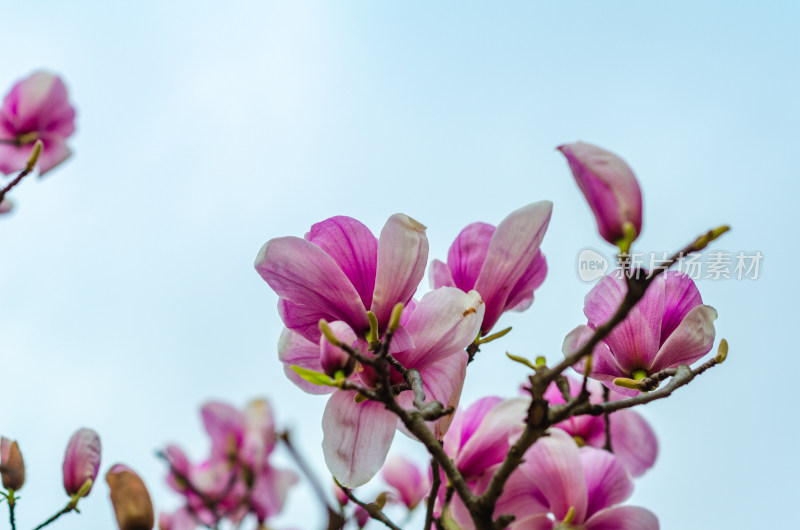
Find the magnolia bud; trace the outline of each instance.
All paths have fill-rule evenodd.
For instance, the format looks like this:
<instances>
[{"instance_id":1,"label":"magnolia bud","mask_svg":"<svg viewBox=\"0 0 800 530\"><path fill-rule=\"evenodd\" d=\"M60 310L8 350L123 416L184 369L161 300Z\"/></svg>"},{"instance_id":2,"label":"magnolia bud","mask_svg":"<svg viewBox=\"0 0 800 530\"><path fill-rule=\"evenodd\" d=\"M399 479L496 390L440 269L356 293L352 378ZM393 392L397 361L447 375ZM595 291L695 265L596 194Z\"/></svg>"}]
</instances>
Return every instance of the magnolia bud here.
<instances>
[{"instance_id":1,"label":"magnolia bud","mask_svg":"<svg viewBox=\"0 0 800 530\"><path fill-rule=\"evenodd\" d=\"M23 486L25 479L25 469L23 459L17 443L2 436L0 439L0 475L2 475L2 486L8 490L19 490Z\"/></svg>"},{"instance_id":2,"label":"magnolia bud","mask_svg":"<svg viewBox=\"0 0 800 530\"><path fill-rule=\"evenodd\" d=\"M155 524L153 507L150 496L143 481L133 470L122 464L116 464L106 473L106 480L110 489L110 497L120 530L152 530Z\"/></svg>"},{"instance_id":3,"label":"magnolia bud","mask_svg":"<svg viewBox=\"0 0 800 530\"><path fill-rule=\"evenodd\" d=\"M576 182L586 198L595 216L600 234L608 243L617 244L628 236L632 240L642 231L642 196L636 177L628 165L618 156L597 146L580 142L557 147L567 159ZM626 235L625 224L630 223L634 233Z\"/></svg>"},{"instance_id":4,"label":"magnolia bud","mask_svg":"<svg viewBox=\"0 0 800 530\"><path fill-rule=\"evenodd\" d=\"M324 372L334 378L337 372L343 372L344 376L347 377L352 374L355 368L355 360L345 351L337 345L331 343L324 333L320 338L320 360L321 366ZM357 336L346 322L338 321L327 324L330 333L334 335L332 338L337 340L339 344L344 344L353 348L357 343Z\"/></svg>"},{"instance_id":5,"label":"magnolia bud","mask_svg":"<svg viewBox=\"0 0 800 530\"><path fill-rule=\"evenodd\" d=\"M81 496L87 496L91 488L92 484L96 479L99 470L101 458L101 445L99 435L91 429L83 428L73 434L66 449L63 465L63 482L66 493L71 496L81 493ZM88 481L92 482L84 486Z\"/></svg>"}]
</instances>

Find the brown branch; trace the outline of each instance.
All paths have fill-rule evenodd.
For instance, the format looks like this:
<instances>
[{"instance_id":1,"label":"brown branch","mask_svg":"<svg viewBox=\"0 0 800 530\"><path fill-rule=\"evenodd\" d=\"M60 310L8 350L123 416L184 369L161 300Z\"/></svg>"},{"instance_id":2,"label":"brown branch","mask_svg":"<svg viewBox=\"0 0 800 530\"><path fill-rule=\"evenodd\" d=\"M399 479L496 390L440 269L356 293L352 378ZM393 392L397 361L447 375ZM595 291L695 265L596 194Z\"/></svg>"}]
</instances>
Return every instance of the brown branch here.
<instances>
[{"instance_id":1,"label":"brown branch","mask_svg":"<svg viewBox=\"0 0 800 530\"><path fill-rule=\"evenodd\" d=\"M431 461L432 483L427 503L426 517L423 528L425 530L430 530L434 520L434 511L438 493L441 483L440 469L437 461L432 458Z\"/></svg>"},{"instance_id":2,"label":"brown branch","mask_svg":"<svg viewBox=\"0 0 800 530\"><path fill-rule=\"evenodd\" d=\"M389 528L393 530L403 530L396 525L384 514L379 506L375 503L366 503L355 497L350 489L343 486L339 485L341 489L349 499L365 510L371 518L376 520L382 523Z\"/></svg>"}]
</instances>

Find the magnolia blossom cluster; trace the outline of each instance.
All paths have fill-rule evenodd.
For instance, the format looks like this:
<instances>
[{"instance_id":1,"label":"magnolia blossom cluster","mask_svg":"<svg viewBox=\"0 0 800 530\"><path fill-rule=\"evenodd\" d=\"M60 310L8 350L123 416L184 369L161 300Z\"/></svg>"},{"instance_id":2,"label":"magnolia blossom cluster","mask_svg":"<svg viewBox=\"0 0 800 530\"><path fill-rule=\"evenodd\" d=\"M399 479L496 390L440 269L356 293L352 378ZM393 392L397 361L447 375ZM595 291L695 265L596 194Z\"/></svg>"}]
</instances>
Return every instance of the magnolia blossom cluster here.
<instances>
[{"instance_id":1,"label":"magnolia blossom cluster","mask_svg":"<svg viewBox=\"0 0 800 530\"><path fill-rule=\"evenodd\" d=\"M17 82L6 95L0 107L0 174L14 176L28 167L32 159L37 165L42 176L64 161L72 154L66 142L75 130L75 111L69 101L66 86L60 77L48 72L38 71ZM7 185L3 185L0 194L0 214L6 213L12 209L12 202L4 196L17 183L13 181ZM31 158L37 144L41 145L40 152Z\"/></svg>"},{"instance_id":2,"label":"magnolia blossom cluster","mask_svg":"<svg viewBox=\"0 0 800 530\"><path fill-rule=\"evenodd\" d=\"M279 297L278 312L285 326L277 349L287 377L305 392L330 395L322 419L324 458L337 483L348 489L368 483L383 466L385 478L409 510L431 494L431 480L419 480L408 463L385 462L396 431L412 434L397 407L421 414L433 403L444 408L426 424L475 497L483 495L528 423L534 389L523 385L523 397L487 397L462 410L458 406L468 366L481 346L506 332L490 334L505 311L528 309L548 270L540 248L551 217L552 203L544 200L515 210L497 226L476 222L463 229L451 246L446 261L433 260L430 274L432 291L413 299L424 274L429 252L425 226L402 213L391 216L377 237L358 220L340 215L315 224L304 237L285 237L269 240L258 253L254 267ZM587 323L576 328L565 338L563 352L582 378L558 374L540 398L556 411L584 399L588 408L637 396L707 354L714 344L716 311L702 302L698 289L687 275L667 271L643 286L631 284L632 272L623 269L600 280L584 300ZM653 430L640 414L623 407L608 414L581 414L553 423L525 453L520 463L507 477L494 506L494 517L514 515L510 528L658 529L658 518L645 508L620 505L632 494L633 480L654 465L659 447ZM601 148L581 142L559 146L595 216L600 235L625 254L642 230L642 197L635 175L621 158ZM434 517L472 529L476 509L469 510L450 485L437 489ZM592 338L635 294L628 289L647 289L628 309L624 317L596 340ZM593 350L574 357L592 339ZM363 527L366 510L354 514ZM380 393L388 383L394 398ZM440 484L450 481L440 468ZM547 367L526 363L535 370ZM379 368L385 358L390 368Z\"/></svg>"},{"instance_id":3,"label":"magnolia blossom cluster","mask_svg":"<svg viewBox=\"0 0 800 530\"><path fill-rule=\"evenodd\" d=\"M289 488L299 480L294 472L273 467L269 460L277 440L273 414L267 400L254 400L239 410L225 403L211 402L202 407L201 416L211 442L210 457L199 463L192 463L183 451L175 445L169 446L162 452L170 467L167 480L170 486L184 497L184 505L172 513L161 513L158 526L163 530L190 530L201 526L215 528L225 520L237 526L251 513L260 525L281 511Z\"/></svg>"}]
</instances>

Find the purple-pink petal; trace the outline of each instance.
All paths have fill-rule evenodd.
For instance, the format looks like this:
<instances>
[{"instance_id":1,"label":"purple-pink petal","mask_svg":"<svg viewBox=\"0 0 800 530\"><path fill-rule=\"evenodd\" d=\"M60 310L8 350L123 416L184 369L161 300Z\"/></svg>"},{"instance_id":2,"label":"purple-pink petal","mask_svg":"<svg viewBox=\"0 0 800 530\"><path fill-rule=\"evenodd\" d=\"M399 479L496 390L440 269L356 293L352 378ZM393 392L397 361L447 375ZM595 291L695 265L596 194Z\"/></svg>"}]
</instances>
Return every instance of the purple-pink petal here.
<instances>
[{"instance_id":1,"label":"purple-pink petal","mask_svg":"<svg viewBox=\"0 0 800 530\"><path fill-rule=\"evenodd\" d=\"M514 287L527 270L536 255L549 223L553 204L549 201L540 201L514 211L500 223L491 238L486 258L474 287L481 295L486 305L486 313L481 329L482 333L487 333L495 324L504 310Z\"/></svg>"},{"instance_id":2,"label":"purple-pink petal","mask_svg":"<svg viewBox=\"0 0 800 530\"><path fill-rule=\"evenodd\" d=\"M371 306L374 289L377 264L378 241L368 228L358 220L344 216L336 216L314 224L304 238L321 248L328 253L346 275L359 294L365 308Z\"/></svg>"},{"instance_id":3,"label":"purple-pink petal","mask_svg":"<svg viewBox=\"0 0 800 530\"><path fill-rule=\"evenodd\" d=\"M403 214L394 214L388 219L381 232L378 243L375 288L370 309L376 316L382 330L387 325L393 308L398 302L407 303L413 296L423 276L428 257L428 241L425 233L426 227L410 217Z\"/></svg>"},{"instance_id":4,"label":"purple-pink petal","mask_svg":"<svg viewBox=\"0 0 800 530\"><path fill-rule=\"evenodd\" d=\"M686 274L676 271L666 271L664 275L665 281L665 300L664 315L662 319L661 344L663 344L668 336L672 334L691 309L702 304L702 298L693 280Z\"/></svg>"},{"instance_id":5,"label":"purple-pink petal","mask_svg":"<svg viewBox=\"0 0 800 530\"><path fill-rule=\"evenodd\" d=\"M440 287L457 287L447 264L439 260L433 260L431 267L432 272L430 278L431 282L431 286L434 290Z\"/></svg>"},{"instance_id":6,"label":"purple-pink petal","mask_svg":"<svg viewBox=\"0 0 800 530\"><path fill-rule=\"evenodd\" d=\"M540 250L522 277L512 289L506 304L506 310L517 311L523 311L529 308L533 302L534 292L544 281L548 270L546 260Z\"/></svg>"},{"instance_id":7,"label":"purple-pink petal","mask_svg":"<svg viewBox=\"0 0 800 530\"><path fill-rule=\"evenodd\" d=\"M614 455L604 450L591 447L584 447L579 450L586 484L588 503L586 515L587 518L600 510L620 503L627 499L633 491L633 483L625 468Z\"/></svg>"},{"instance_id":8,"label":"purple-pink petal","mask_svg":"<svg viewBox=\"0 0 800 530\"><path fill-rule=\"evenodd\" d=\"M417 304L415 310L410 316L405 327L413 338L414 348L397 354L396 357L408 368L422 368L463 350L476 339L484 315L485 305L476 291L465 292L456 288L444 287L425 294Z\"/></svg>"},{"instance_id":9,"label":"purple-pink petal","mask_svg":"<svg viewBox=\"0 0 800 530\"><path fill-rule=\"evenodd\" d=\"M653 372L685 364L691 364L709 352L713 346L715 338L715 330L713 322L717 317L717 312L713 307L706 305L693 307L672 334L668 337L652 362L651 368Z\"/></svg>"},{"instance_id":10,"label":"purple-pink petal","mask_svg":"<svg viewBox=\"0 0 800 530\"><path fill-rule=\"evenodd\" d=\"M382 475L384 479L390 486L396 490L400 497L401 502L410 510L416 507L419 502L423 499L428 492L430 485L427 475L423 475L416 464L412 461L402 456L398 455L388 459L382 469Z\"/></svg>"},{"instance_id":11,"label":"purple-pink petal","mask_svg":"<svg viewBox=\"0 0 800 530\"><path fill-rule=\"evenodd\" d=\"M464 228L455 239L448 252L447 265L452 275L454 285L465 291L473 290L486 259L491 239L496 229L490 224L479 222L475 222ZM434 288L444 285L434 281Z\"/></svg>"},{"instance_id":12,"label":"purple-pink petal","mask_svg":"<svg viewBox=\"0 0 800 530\"><path fill-rule=\"evenodd\" d=\"M280 297L285 298L304 310L303 318L298 321L284 320L286 326L299 332L312 341L319 339L319 331L314 332L308 326L311 313L316 312L316 320L325 319L330 321L343 320L347 322L356 330L360 332L368 329L366 310L356 289L339 266L324 250L310 242L296 237L284 237L270 240L261 249L256 259L255 266L260 275ZM285 320L288 315L281 315Z\"/></svg>"},{"instance_id":13,"label":"purple-pink petal","mask_svg":"<svg viewBox=\"0 0 800 530\"><path fill-rule=\"evenodd\" d=\"M63 464L63 481L65 490L68 495L74 495L78 493L84 483L89 479L96 480L101 460L101 444L99 435L91 429L83 428L75 432L68 443Z\"/></svg>"},{"instance_id":14,"label":"purple-pink petal","mask_svg":"<svg viewBox=\"0 0 800 530\"><path fill-rule=\"evenodd\" d=\"M643 508L631 506L615 506L601 511L592 516L584 525L584 530L659 530L660 526L657 517L651 512Z\"/></svg>"},{"instance_id":15,"label":"purple-pink petal","mask_svg":"<svg viewBox=\"0 0 800 530\"><path fill-rule=\"evenodd\" d=\"M323 438L322 445L324 457L328 468L339 483L346 487L353 488L365 484L379 471L385 460L395 434L397 418L394 414L386 410L383 404L371 401L355 402L355 392L339 390L333 393L327 404L322 418Z\"/></svg>"},{"instance_id":16,"label":"purple-pink petal","mask_svg":"<svg viewBox=\"0 0 800 530\"><path fill-rule=\"evenodd\" d=\"M206 431L211 439L212 445L212 455L224 460L232 453L236 451L241 443L244 429L244 419L242 414L235 408L225 403L217 402L209 402L201 407L201 415Z\"/></svg>"},{"instance_id":17,"label":"purple-pink petal","mask_svg":"<svg viewBox=\"0 0 800 530\"><path fill-rule=\"evenodd\" d=\"M553 429L548 436L540 439L527 451L522 468L527 475L532 487L538 490L547 501L550 510L560 522L565 517L570 508L574 508L575 521L584 521L587 508L587 490L578 447L570 436L558 429Z\"/></svg>"},{"instance_id":18,"label":"purple-pink petal","mask_svg":"<svg viewBox=\"0 0 800 530\"><path fill-rule=\"evenodd\" d=\"M332 387L313 384L300 377L290 366L297 366L318 372L323 372L320 360L320 353L318 344L313 343L294 331L285 327L280 336L278 346L279 358L284 366L284 372L291 381L305 392L312 394L327 394L333 391Z\"/></svg>"},{"instance_id":19,"label":"purple-pink petal","mask_svg":"<svg viewBox=\"0 0 800 530\"><path fill-rule=\"evenodd\" d=\"M615 412L610 417L610 426L612 446L614 453L632 476L638 477L654 465L658 452L658 440L650 424L636 411L626 409Z\"/></svg>"},{"instance_id":20,"label":"purple-pink petal","mask_svg":"<svg viewBox=\"0 0 800 530\"><path fill-rule=\"evenodd\" d=\"M602 148L581 142L576 142L557 147L566 158L577 184L583 193L596 219L601 236L607 241L614 244L623 236L623 223L628 222L632 223L637 235L642 231L642 198L637 179L628 165L618 156Z\"/></svg>"}]
</instances>

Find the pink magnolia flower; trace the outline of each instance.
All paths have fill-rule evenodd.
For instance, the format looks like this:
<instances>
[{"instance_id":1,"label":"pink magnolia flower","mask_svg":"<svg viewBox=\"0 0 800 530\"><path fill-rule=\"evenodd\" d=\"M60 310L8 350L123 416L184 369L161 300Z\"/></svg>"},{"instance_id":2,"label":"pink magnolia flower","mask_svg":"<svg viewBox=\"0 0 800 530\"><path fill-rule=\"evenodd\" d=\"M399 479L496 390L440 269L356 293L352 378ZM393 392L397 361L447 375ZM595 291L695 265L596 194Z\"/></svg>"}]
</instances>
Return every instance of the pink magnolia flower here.
<instances>
[{"instance_id":1,"label":"pink magnolia flower","mask_svg":"<svg viewBox=\"0 0 800 530\"><path fill-rule=\"evenodd\" d=\"M63 82L58 76L45 72L36 72L16 84L6 96L0 109L0 173L8 174L22 170L26 166L32 147L36 140L42 140L43 148L38 164L42 175L69 157L71 152L65 141L75 130L74 121L75 111L68 100L67 90Z\"/></svg>"},{"instance_id":2,"label":"pink magnolia flower","mask_svg":"<svg viewBox=\"0 0 800 530\"><path fill-rule=\"evenodd\" d=\"M534 290L543 283L547 270L546 261L539 248L549 223L552 207L551 201L540 201L512 212L497 227L484 223L472 223L462 230L450 248L446 264L434 259L431 278L434 288L445 286L457 287L465 291L478 290L486 305L485 319L481 326L481 333L485 335L493 328L502 313L509 310L520 311L527 309L532 303Z\"/></svg>"},{"instance_id":3,"label":"pink magnolia flower","mask_svg":"<svg viewBox=\"0 0 800 530\"><path fill-rule=\"evenodd\" d=\"M429 401L438 401L447 406L457 406L466 372L467 356L464 350L476 337L484 314L484 307L477 292L466 293L456 288L443 288L428 293L417 303L410 303L402 314L401 325L407 330L409 341L393 350L393 355L405 368L418 370L422 378L424 391ZM380 403L369 401L355 402L355 392L314 385L287 371L292 381L302 389L312 393L333 393L323 415L323 451L328 467L338 482L347 487L356 487L365 483L375 475L383 464L398 426L398 418ZM279 346L280 359L287 366L299 366L318 372L322 371L319 345L292 331L284 330ZM368 388L375 388L378 376L368 366L350 376L351 380ZM431 426L436 436L441 437L446 431L452 419L448 416L436 421ZM412 407L413 397L412 391L405 391L396 398L406 408ZM394 383L402 383L402 376L393 370L392 379ZM362 340L362 354L371 355L366 349Z\"/></svg>"},{"instance_id":4,"label":"pink magnolia flower","mask_svg":"<svg viewBox=\"0 0 800 530\"><path fill-rule=\"evenodd\" d=\"M549 435L538 440L527 452L523 463L510 477L497 504L495 515L510 513L516 516L510 528L514 530L551 530L557 528L573 528L585 530L658 530L659 524L655 514L643 508L617 505L627 499L633 491L633 482L624 467L613 454L603 450L587 447L580 449L566 433L555 428Z\"/></svg>"},{"instance_id":5,"label":"pink magnolia flower","mask_svg":"<svg viewBox=\"0 0 800 530\"><path fill-rule=\"evenodd\" d=\"M63 464L63 481L65 490L68 495L73 496L80 492L85 496L91 491L92 484L96 479L99 470L101 458L101 445L99 435L91 429L83 428L75 432L68 443ZM91 481L85 491L81 492L82 486L89 481Z\"/></svg>"},{"instance_id":6,"label":"pink magnolia flower","mask_svg":"<svg viewBox=\"0 0 800 530\"><path fill-rule=\"evenodd\" d=\"M386 461L382 470L382 475L384 479L397 493L401 502L405 505L408 510L413 510L427 494L430 488L430 482L427 475L424 475L413 461L401 456L395 456Z\"/></svg>"},{"instance_id":7,"label":"pink magnolia flower","mask_svg":"<svg viewBox=\"0 0 800 530\"><path fill-rule=\"evenodd\" d=\"M23 459L17 442L4 437L0 437L0 472L3 487L9 490L19 490L23 486L25 479L25 468Z\"/></svg>"},{"instance_id":8,"label":"pink magnolia flower","mask_svg":"<svg viewBox=\"0 0 800 530\"><path fill-rule=\"evenodd\" d=\"M218 402L209 402L202 407L201 414L206 430L212 442L212 458L225 462L235 459L247 466L256 473L268 464L267 460L275 445L274 417L269 403L263 399L258 399L247 404L242 412L227 404Z\"/></svg>"},{"instance_id":9,"label":"pink magnolia flower","mask_svg":"<svg viewBox=\"0 0 800 530\"><path fill-rule=\"evenodd\" d=\"M10 212L13 208L13 203L11 200L7 199L4 198L0 203L0 214L4 214Z\"/></svg>"},{"instance_id":10,"label":"pink magnolia flower","mask_svg":"<svg viewBox=\"0 0 800 530\"><path fill-rule=\"evenodd\" d=\"M398 302L409 303L423 275L428 254L428 244L424 226L406 215L396 213L386 222L378 240L360 221L344 216L334 217L313 225L304 238L284 237L270 240L261 249L255 261L255 269L279 296L279 313L286 327L314 343L320 338L318 323L321 319L346 322L362 338L369 329L367 310L376 314L380 332L385 330L393 308ZM402 341L401 331L395 338Z\"/></svg>"},{"instance_id":11,"label":"pink magnolia flower","mask_svg":"<svg viewBox=\"0 0 800 530\"><path fill-rule=\"evenodd\" d=\"M640 379L662 370L694 362L709 352L713 345L715 337L713 322L717 317L717 311L711 306L703 305L700 293L691 278L680 272L668 271L654 279L643 297L634 307L623 322L594 348L591 377L609 384L617 377ZM564 341L563 352L567 355L578 350L589 338L596 327L608 321L617 310L627 290L627 285L621 273L615 272L599 281L585 297L584 312L588 319L588 325L581 325L568 334ZM639 391L616 387L619 392L626 395L635 395Z\"/></svg>"},{"instance_id":12,"label":"pink magnolia flower","mask_svg":"<svg viewBox=\"0 0 800 530\"><path fill-rule=\"evenodd\" d=\"M597 146L580 142L575 143L562 145L557 148L566 157L576 182L586 198L595 216L601 236L610 243L615 244L623 237L623 226L626 221L632 223L637 236L642 230L642 196L636 177L628 165L618 156Z\"/></svg>"},{"instance_id":13,"label":"pink magnolia flower","mask_svg":"<svg viewBox=\"0 0 800 530\"><path fill-rule=\"evenodd\" d=\"M639 476L652 467L658 454L658 442L652 427L639 413L629 409L623 409L609 415L610 432L613 452L632 476ZM600 416L581 415L570 418L554 426L566 432L581 446L585 445L597 448L604 448L606 441L605 419ZM590 380L588 386L590 393L590 403L603 403L603 387L598 381ZM544 397L552 404L564 404L564 398L554 382L546 391ZM582 382L568 375L571 396L578 396ZM622 395L612 390L609 397L611 401L622 399Z\"/></svg>"},{"instance_id":14,"label":"pink magnolia flower","mask_svg":"<svg viewBox=\"0 0 800 530\"><path fill-rule=\"evenodd\" d=\"M214 402L208 403L202 407L201 414L211 441L211 457L198 464L192 464L182 450L175 446L168 446L163 454L170 466L167 482L176 491L184 495L186 508L204 525L215 526L224 518L236 525L252 512L260 524L281 511L289 488L299 480L294 472L275 468L268 462L275 443L274 419L268 402L262 399L252 401L241 411L224 403Z\"/></svg>"}]
</instances>

